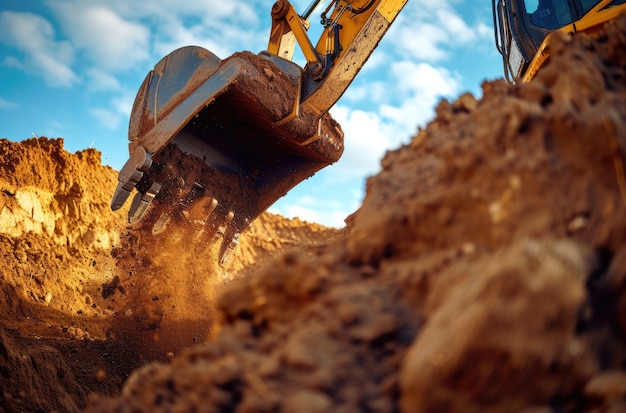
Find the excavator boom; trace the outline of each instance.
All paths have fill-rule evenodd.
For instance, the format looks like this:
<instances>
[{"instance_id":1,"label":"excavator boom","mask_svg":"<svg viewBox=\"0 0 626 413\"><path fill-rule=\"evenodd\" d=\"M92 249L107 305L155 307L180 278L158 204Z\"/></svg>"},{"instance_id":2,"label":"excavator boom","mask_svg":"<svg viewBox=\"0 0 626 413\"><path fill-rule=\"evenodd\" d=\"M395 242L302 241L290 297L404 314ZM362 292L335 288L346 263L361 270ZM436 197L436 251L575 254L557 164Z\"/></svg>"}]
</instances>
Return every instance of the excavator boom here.
<instances>
[{"instance_id":1,"label":"excavator boom","mask_svg":"<svg viewBox=\"0 0 626 413\"><path fill-rule=\"evenodd\" d=\"M254 219L297 184L339 159L343 151L343 132L328 112L344 92L367 60L407 0L332 0L322 14L322 33L315 47L307 36L308 17L320 2L315 0L302 16L298 15L289 1L277 0L272 9L272 26L267 50L256 55L249 52L241 52L223 60L202 47L188 46L174 51L162 59L146 77L136 96L129 124L129 159L120 171L111 207L117 211L135 191L129 214L129 223L156 236L164 232L172 220L192 225L211 242L221 239L219 258L222 263L235 247L240 235ZM291 60L298 44L307 62L302 68Z\"/></svg>"}]
</instances>

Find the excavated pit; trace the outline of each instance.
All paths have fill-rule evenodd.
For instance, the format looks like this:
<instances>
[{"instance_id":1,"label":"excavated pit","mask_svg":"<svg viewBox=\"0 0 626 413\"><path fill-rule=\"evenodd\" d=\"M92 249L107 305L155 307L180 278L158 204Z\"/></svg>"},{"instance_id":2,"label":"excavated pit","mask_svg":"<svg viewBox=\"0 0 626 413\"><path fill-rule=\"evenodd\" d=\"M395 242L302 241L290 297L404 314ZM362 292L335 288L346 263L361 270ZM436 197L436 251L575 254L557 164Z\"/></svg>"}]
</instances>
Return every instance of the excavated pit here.
<instances>
[{"instance_id":1,"label":"excavated pit","mask_svg":"<svg viewBox=\"0 0 626 413\"><path fill-rule=\"evenodd\" d=\"M32 139L19 143L0 141L0 247L6 263L2 268L0 303L0 411L166 412L170 411L237 412L617 412L626 410L626 183L623 164L626 145L626 18L621 18L596 39L559 37L552 42L553 59L530 84L512 86L503 81L485 82L481 100L463 94L456 102L440 102L436 118L407 145L387 154L378 175L368 180L365 201L341 232L264 213L244 235L239 249L226 269L213 265L206 245L185 242L194 230L182 225L149 246L142 242L142 232L125 228L126 211L112 213L107 206L115 184L115 170L101 166L98 152L89 149L72 155L62 150L62 140Z\"/></svg>"}]
</instances>

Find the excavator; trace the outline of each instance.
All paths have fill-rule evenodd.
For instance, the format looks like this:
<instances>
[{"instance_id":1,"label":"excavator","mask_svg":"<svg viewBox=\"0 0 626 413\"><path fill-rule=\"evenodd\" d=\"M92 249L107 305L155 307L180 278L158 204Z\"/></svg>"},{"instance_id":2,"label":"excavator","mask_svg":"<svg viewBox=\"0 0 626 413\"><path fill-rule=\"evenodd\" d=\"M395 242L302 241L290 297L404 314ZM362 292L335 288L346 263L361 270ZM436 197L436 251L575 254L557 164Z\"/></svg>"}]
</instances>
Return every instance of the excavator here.
<instances>
[{"instance_id":1,"label":"excavator","mask_svg":"<svg viewBox=\"0 0 626 413\"><path fill-rule=\"evenodd\" d=\"M204 48L193 46L180 48L161 59L147 75L136 96L129 122L129 159L120 171L111 206L114 211L120 209L134 191L128 218L129 223L155 235L162 233L173 221L187 223L213 243L219 244L218 261L223 264L238 244L240 236L250 223L297 184L339 159L343 151L343 132L328 112L350 85L405 5L408 0L330 0L320 15L321 33L315 45L308 36L309 19L323 0L314 0L301 15L288 0L277 0L271 10L272 22L267 49L259 53L239 52L223 60ZM529 81L550 58L549 38L557 29L568 33L593 32L625 10L625 0L492 0L496 47L503 57L505 76L511 81ZM302 67L294 62L294 52L297 44L306 62Z\"/></svg>"},{"instance_id":2,"label":"excavator","mask_svg":"<svg viewBox=\"0 0 626 413\"><path fill-rule=\"evenodd\" d=\"M547 62L551 54L549 46L551 38L557 31L573 35L577 33L585 33L592 36L598 33L606 23L613 20L626 11L626 0L492 0L495 40L497 49L502 56L505 78L512 82L529 82Z\"/></svg>"}]
</instances>

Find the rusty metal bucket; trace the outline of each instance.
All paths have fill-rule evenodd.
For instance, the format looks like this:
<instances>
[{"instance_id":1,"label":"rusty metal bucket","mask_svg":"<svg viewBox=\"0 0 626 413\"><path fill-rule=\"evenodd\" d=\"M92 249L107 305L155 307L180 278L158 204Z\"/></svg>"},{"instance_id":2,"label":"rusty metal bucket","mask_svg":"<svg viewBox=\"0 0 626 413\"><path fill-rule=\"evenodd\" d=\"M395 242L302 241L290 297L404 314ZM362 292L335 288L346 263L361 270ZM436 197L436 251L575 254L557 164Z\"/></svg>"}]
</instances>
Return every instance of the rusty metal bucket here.
<instances>
[{"instance_id":1,"label":"rusty metal bucket","mask_svg":"<svg viewBox=\"0 0 626 413\"><path fill-rule=\"evenodd\" d=\"M123 205L133 190L137 189L129 213L129 223L148 226L155 235L165 231L170 220L185 220L222 239L219 256L222 261L235 246L240 235L250 223L293 187L319 170L337 161L343 152L343 134L339 125L327 114L317 114L301 110L300 105L303 78L302 69L294 63L271 54L238 53L224 60L199 47L183 47L163 58L147 76L136 97L129 124L130 158L121 170L111 206L114 211Z\"/></svg>"}]
</instances>

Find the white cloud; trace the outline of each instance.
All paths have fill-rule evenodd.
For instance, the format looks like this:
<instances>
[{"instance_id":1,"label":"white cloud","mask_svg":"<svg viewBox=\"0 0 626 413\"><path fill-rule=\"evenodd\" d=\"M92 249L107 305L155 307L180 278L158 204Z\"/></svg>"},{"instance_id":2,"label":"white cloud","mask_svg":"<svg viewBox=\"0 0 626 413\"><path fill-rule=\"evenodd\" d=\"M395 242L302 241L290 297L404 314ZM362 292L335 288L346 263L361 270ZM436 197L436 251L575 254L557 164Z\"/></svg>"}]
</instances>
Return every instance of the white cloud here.
<instances>
[{"instance_id":1,"label":"white cloud","mask_svg":"<svg viewBox=\"0 0 626 413\"><path fill-rule=\"evenodd\" d=\"M451 45L454 42L459 45L467 44L474 42L477 36L476 35L473 28L469 27L457 12L450 8L441 8L437 13L436 19L439 24L441 24L448 36L447 40Z\"/></svg>"},{"instance_id":2,"label":"white cloud","mask_svg":"<svg viewBox=\"0 0 626 413\"><path fill-rule=\"evenodd\" d=\"M270 212L290 218L298 218L304 221L318 223L329 227L340 228L344 226L346 217L354 212L358 207L357 201L358 197L350 202L343 202L326 198L317 198L310 196L300 196L302 197L289 198L287 202L278 202L268 209Z\"/></svg>"},{"instance_id":3,"label":"white cloud","mask_svg":"<svg viewBox=\"0 0 626 413\"><path fill-rule=\"evenodd\" d=\"M67 130L65 122L57 118L47 119L43 125L36 129L31 132L33 136L40 137L38 136L43 136L51 138L56 137L64 137ZM65 145L67 149L68 141ZM24 136L20 138L25 138Z\"/></svg>"},{"instance_id":4,"label":"white cloud","mask_svg":"<svg viewBox=\"0 0 626 413\"><path fill-rule=\"evenodd\" d=\"M62 29L76 48L84 52L91 62L99 68L113 71L126 70L149 58L149 29L141 24L126 20L109 8L103 5L96 5L83 2L59 2L49 2L60 22Z\"/></svg>"},{"instance_id":5,"label":"white cloud","mask_svg":"<svg viewBox=\"0 0 626 413\"><path fill-rule=\"evenodd\" d=\"M71 45L87 59L91 70L98 70L110 74L133 69L147 70L161 58L177 48L189 45L195 45L207 48L222 58L240 50L262 51L266 47L269 34L270 10L261 0L251 1L234 0L218 2L201 0L184 1L174 0L154 0L147 2L129 2L125 0L93 1L87 2L80 0L49 0L45 3L52 9ZM267 11L267 16L259 16L257 12L261 8Z\"/></svg>"},{"instance_id":6,"label":"white cloud","mask_svg":"<svg viewBox=\"0 0 626 413\"><path fill-rule=\"evenodd\" d=\"M56 41L54 28L50 22L40 16L30 13L21 13L3 10L0 14L0 40L16 48L24 55L23 60L13 56L6 56L3 64L43 77L49 86L64 87L69 87L79 82L79 78L71 68L74 57L74 50L68 41Z\"/></svg>"},{"instance_id":7,"label":"white cloud","mask_svg":"<svg viewBox=\"0 0 626 413\"><path fill-rule=\"evenodd\" d=\"M398 92L407 95L413 95L418 94L429 98L433 96L449 96L457 92L459 84L447 69L426 63L417 63L413 61L401 61L391 64L391 73L398 88Z\"/></svg>"},{"instance_id":8,"label":"white cloud","mask_svg":"<svg viewBox=\"0 0 626 413\"><path fill-rule=\"evenodd\" d=\"M127 92L123 94L113 98L111 102L113 107L114 107L116 112L126 116L130 115L136 94Z\"/></svg>"},{"instance_id":9,"label":"white cloud","mask_svg":"<svg viewBox=\"0 0 626 413\"><path fill-rule=\"evenodd\" d=\"M438 25L425 22L414 26L406 25L399 27L397 34L399 43L403 45L403 54L409 54L412 58L420 60L437 61L442 60L448 57L449 52L440 45L445 42L448 35L442 27Z\"/></svg>"},{"instance_id":10,"label":"white cloud","mask_svg":"<svg viewBox=\"0 0 626 413\"><path fill-rule=\"evenodd\" d=\"M270 9L266 2L258 0L245 1L241 0L221 1L191 0L186 1L174 0L154 0L150 2L129 2L126 0L109 0L106 4L123 15L135 18L142 18L146 17L161 18L168 16L196 17L199 21L203 21L214 24L218 21L233 18L239 21L247 23L253 22L257 20L257 10L261 8L267 11L268 18Z\"/></svg>"},{"instance_id":11,"label":"white cloud","mask_svg":"<svg viewBox=\"0 0 626 413\"><path fill-rule=\"evenodd\" d=\"M178 47L189 45L198 45L206 48L223 58L232 53L243 48L259 51L265 47L269 35L270 13L271 8L261 0L244 1L240 0L220 1L192 0L188 1L168 0L137 1L115 0L91 2L87 3L81 0L50 0L46 3L51 6L65 24L66 30L72 41L77 42L95 61L98 55L108 56L114 60L108 64L120 62L116 57L124 57L123 61L131 63L143 62L146 57L155 61ZM266 10L267 15L258 15L258 9ZM264 26L261 34L259 30L260 25Z\"/></svg>"},{"instance_id":12,"label":"white cloud","mask_svg":"<svg viewBox=\"0 0 626 413\"><path fill-rule=\"evenodd\" d=\"M492 40L494 36L494 31L493 27L486 25L485 23L479 22L476 27L476 31L479 37L483 39L488 39L492 41Z\"/></svg>"},{"instance_id":13,"label":"white cloud","mask_svg":"<svg viewBox=\"0 0 626 413\"><path fill-rule=\"evenodd\" d=\"M115 130L120 126L122 118L120 114L115 111L109 109L99 108L92 108L88 110L92 116L98 121L98 126L105 129Z\"/></svg>"},{"instance_id":14,"label":"white cloud","mask_svg":"<svg viewBox=\"0 0 626 413\"><path fill-rule=\"evenodd\" d=\"M391 145L388 137L392 134L394 127L375 113L356 109L351 109L346 106L340 105L334 107L331 111L332 116L341 124L345 137L345 149L341 159L333 167L333 178L338 182L344 182L351 178L373 174L378 171L381 157Z\"/></svg>"},{"instance_id":15,"label":"white cloud","mask_svg":"<svg viewBox=\"0 0 626 413\"><path fill-rule=\"evenodd\" d=\"M31 55L33 62L38 66L32 69L36 71L42 71L45 81L51 86L70 86L79 82L79 78L70 67L56 57L45 51L38 51ZM30 71L31 67L27 67L27 71ZM29 64L27 60L26 64Z\"/></svg>"},{"instance_id":16,"label":"white cloud","mask_svg":"<svg viewBox=\"0 0 626 413\"><path fill-rule=\"evenodd\" d=\"M156 35L154 42L154 48L155 54L161 57L165 56L174 50L184 46L193 45L202 47L209 50L220 58L224 59L234 52L233 45L228 42L221 41L220 37L215 36L215 32L207 31L207 27L197 26L188 27L183 25L182 21L176 20L168 24L166 29ZM241 38L241 32L236 32L235 35Z\"/></svg>"},{"instance_id":17,"label":"white cloud","mask_svg":"<svg viewBox=\"0 0 626 413\"><path fill-rule=\"evenodd\" d=\"M225 58L236 51L249 50L256 53L266 48L269 35L269 8L267 8L267 16L259 16L251 3L230 1L217 4L209 4L209 2L192 2L183 7L182 3L170 10L158 10L154 18L158 19L159 30L154 33L154 41L155 53L162 56L177 48L188 45L194 45L206 48L221 58Z\"/></svg>"},{"instance_id":18,"label":"white cloud","mask_svg":"<svg viewBox=\"0 0 626 413\"><path fill-rule=\"evenodd\" d=\"M89 113L98 121L98 127L109 130L115 130L128 124L128 120L131 113L132 107L134 100L134 96L127 93L113 97L109 107L105 108L100 107L90 108Z\"/></svg>"},{"instance_id":19,"label":"white cloud","mask_svg":"<svg viewBox=\"0 0 626 413\"><path fill-rule=\"evenodd\" d=\"M107 92L120 90L121 85L116 77L108 73L97 68L89 68L86 73L88 78L87 87L89 91L94 92L99 92L103 91Z\"/></svg>"},{"instance_id":20,"label":"white cloud","mask_svg":"<svg viewBox=\"0 0 626 413\"><path fill-rule=\"evenodd\" d=\"M362 105L368 102L385 102L389 97L389 84L387 83L388 79L375 80L375 75L370 76L366 81L360 81L364 76L360 73L357 80L349 87L342 98L341 102Z\"/></svg>"},{"instance_id":21,"label":"white cloud","mask_svg":"<svg viewBox=\"0 0 626 413\"><path fill-rule=\"evenodd\" d=\"M460 80L458 75L453 74L445 68L411 61L400 61L392 64L389 69L387 82L380 84L385 86L385 96L377 99L372 95L366 96L369 91L364 87L359 87L358 96L365 100L371 101L375 108L371 111L360 110L351 99L350 106L341 102L331 110L331 114L342 126L345 136L345 151L334 172L337 179L375 173L379 167L380 160L387 150L394 149L407 142L415 134L418 126L422 126L433 117L435 106L442 97L454 98L460 91Z\"/></svg>"},{"instance_id":22,"label":"white cloud","mask_svg":"<svg viewBox=\"0 0 626 413\"><path fill-rule=\"evenodd\" d=\"M25 66L21 61L14 56L5 56L5 57L2 62L3 65L12 68L19 70L24 70Z\"/></svg>"},{"instance_id":23,"label":"white cloud","mask_svg":"<svg viewBox=\"0 0 626 413\"><path fill-rule=\"evenodd\" d=\"M4 99L1 96L0 98L0 109L10 109L18 107L18 104L14 102Z\"/></svg>"},{"instance_id":24,"label":"white cloud","mask_svg":"<svg viewBox=\"0 0 626 413\"><path fill-rule=\"evenodd\" d=\"M450 58L453 49L472 44L479 38L483 38L485 25L480 23L475 27L470 26L460 15L457 8L452 6L450 1L428 0L408 2L390 30L390 35L397 39L391 46L402 56L430 62L438 62Z\"/></svg>"},{"instance_id":25,"label":"white cloud","mask_svg":"<svg viewBox=\"0 0 626 413\"><path fill-rule=\"evenodd\" d=\"M417 63L410 61L401 61L393 64L391 68L392 75L400 86L396 92L401 100L398 104L387 104L381 105L379 114L394 124L400 130L407 134L413 135L418 125L422 125L432 118L436 104L444 97L453 98L460 92L460 81L459 76L442 67L438 67L425 63Z\"/></svg>"},{"instance_id":26,"label":"white cloud","mask_svg":"<svg viewBox=\"0 0 626 413\"><path fill-rule=\"evenodd\" d=\"M338 211L322 211L313 208L309 208L297 204L293 204L280 208L273 208L269 211L290 218L298 218L307 222L322 223L325 225L333 227L341 227L344 218L346 217Z\"/></svg>"}]
</instances>

